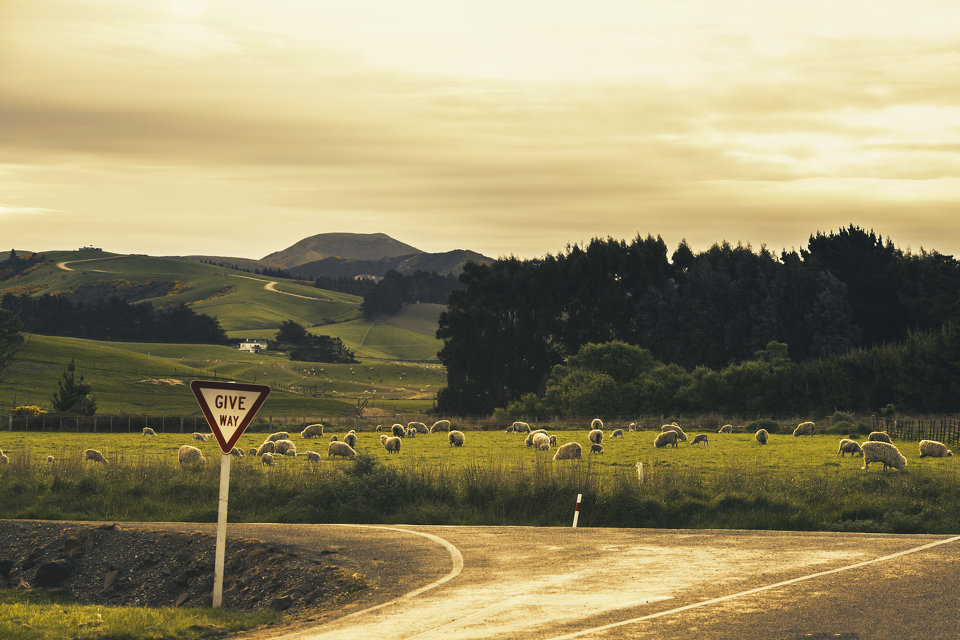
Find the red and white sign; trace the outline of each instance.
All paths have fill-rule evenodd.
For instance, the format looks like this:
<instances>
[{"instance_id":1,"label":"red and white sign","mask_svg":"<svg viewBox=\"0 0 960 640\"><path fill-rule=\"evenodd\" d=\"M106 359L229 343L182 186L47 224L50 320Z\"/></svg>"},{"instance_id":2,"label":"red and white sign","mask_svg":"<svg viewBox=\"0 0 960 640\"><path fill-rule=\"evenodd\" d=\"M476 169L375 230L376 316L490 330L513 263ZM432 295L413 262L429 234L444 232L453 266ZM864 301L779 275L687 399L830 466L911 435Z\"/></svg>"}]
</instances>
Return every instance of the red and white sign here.
<instances>
[{"instance_id":1,"label":"red and white sign","mask_svg":"<svg viewBox=\"0 0 960 640\"><path fill-rule=\"evenodd\" d=\"M202 412L224 454L228 454L257 413L270 392L270 386L236 383L193 380L190 385Z\"/></svg>"}]
</instances>

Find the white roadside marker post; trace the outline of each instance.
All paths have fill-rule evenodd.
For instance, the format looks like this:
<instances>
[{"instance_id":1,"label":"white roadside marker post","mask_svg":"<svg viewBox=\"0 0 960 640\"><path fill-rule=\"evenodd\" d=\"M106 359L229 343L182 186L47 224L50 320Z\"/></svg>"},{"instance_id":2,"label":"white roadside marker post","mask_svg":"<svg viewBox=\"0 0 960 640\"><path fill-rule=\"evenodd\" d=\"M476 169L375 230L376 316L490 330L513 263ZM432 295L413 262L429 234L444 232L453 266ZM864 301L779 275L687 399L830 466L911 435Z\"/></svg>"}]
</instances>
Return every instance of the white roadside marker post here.
<instances>
[{"instance_id":1,"label":"white roadside marker post","mask_svg":"<svg viewBox=\"0 0 960 640\"><path fill-rule=\"evenodd\" d=\"M246 428L250 424L270 392L270 386L194 380L190 385L202 412L221 449L221 467L212 605L216 609L222 606L230 470L232 449Z\"/></svg>"},{"instance_id":2,"label":"white roadside marker post","mask_svg":"<svg viewBox=\"0 0 960 640\"><path fill-rule=\"evenodd\" d=\"M578 494L577 497L572 527L577 528L582 498L582 494Z\"/></svg>"},{"instance_id":3,"label":"white roadside marker post","mask_svg":"<svg viewBox=\"0 0 960 640\"><path fill-rule=\"evenodd\" d=\"M216 540L215 561L213 595L212 604L213 608L220 608L222 604L222 598L225 556L226 532L230 471L231 460L232 456L228 454L221 454L221 466L217 534Z\"/></svg>"}]
</instances>

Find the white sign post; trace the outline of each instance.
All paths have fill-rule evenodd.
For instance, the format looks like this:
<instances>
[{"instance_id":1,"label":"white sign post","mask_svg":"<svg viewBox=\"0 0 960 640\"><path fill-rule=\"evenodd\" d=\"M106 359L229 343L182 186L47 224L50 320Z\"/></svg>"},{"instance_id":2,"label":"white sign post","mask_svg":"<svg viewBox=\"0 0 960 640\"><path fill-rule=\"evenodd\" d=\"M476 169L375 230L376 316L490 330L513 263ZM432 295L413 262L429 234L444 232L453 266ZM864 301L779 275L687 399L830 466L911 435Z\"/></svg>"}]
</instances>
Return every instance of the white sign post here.
<instances>
[{"instance_id":1,"label":"white sign post","mask_svg":"<svg viewBox=\"0 0 960 640\"><path fill-rule=\"evenodd\" d=\"M255 416L270 392L270 386L193 380L190 385L202 412L221 449L221 466L213 596L212 607L221 608L224 566L231 452L235 444Z\"/></svg>"}]
</instances>

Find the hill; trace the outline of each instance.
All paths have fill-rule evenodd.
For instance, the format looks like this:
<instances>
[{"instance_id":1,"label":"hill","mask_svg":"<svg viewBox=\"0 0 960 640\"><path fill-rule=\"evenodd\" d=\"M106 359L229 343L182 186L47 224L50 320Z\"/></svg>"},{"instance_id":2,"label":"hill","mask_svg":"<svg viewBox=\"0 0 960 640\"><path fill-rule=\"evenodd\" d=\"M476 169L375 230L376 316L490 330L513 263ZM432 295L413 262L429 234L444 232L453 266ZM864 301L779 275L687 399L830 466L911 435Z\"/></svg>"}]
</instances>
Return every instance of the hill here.
<instances>
[{"instance_id":1,"label":"hill","mask_svg":"<svg viewBox=\"0 0 960 640\"><path fill-rule=\"evenodd\" d=\"M326 233L308 237L283 250L269 254L261 260L265 263L272 263L288 269L308 263L334 257L350 260L374 260L423 253L421 250L398 241L382 233L367 234L345 233Z\"/></svg>"},{"instance_id":2,"label":"hill","mask_svg":"<svg viewBox=\"0 0 960 640\"><path fill-rule=\"evenodd\" d=\"M381 277L391 270L406 274L422 271L444 275L451 274L457 275L463 270L463 266L468 260L484 264L494 263L493 260L481 254L467 250L455 250L441 253L422 253L371 260L357 260L332 257L292 267L289 271L298 277L306 279L315 279L322 276L336 278L363 275Z\"/></svg>"}]
</instances>

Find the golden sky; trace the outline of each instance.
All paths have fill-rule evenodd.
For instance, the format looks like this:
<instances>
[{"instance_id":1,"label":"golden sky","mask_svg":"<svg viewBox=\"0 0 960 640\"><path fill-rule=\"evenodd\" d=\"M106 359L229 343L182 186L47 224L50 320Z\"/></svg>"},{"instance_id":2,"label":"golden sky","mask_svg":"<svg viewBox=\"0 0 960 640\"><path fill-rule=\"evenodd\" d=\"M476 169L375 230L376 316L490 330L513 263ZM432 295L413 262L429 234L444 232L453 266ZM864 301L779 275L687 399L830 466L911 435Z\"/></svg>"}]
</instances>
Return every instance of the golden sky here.
<instances>
[{"instance_id":1,"label":"golden sky","mask_svg":"<svg viewBox=\"0 0 960 640\"><path fill-rule=\"evenodd\" d=\"M491 255L539 256L591 238L661 235L672 249L684 237L696 251L723 240L778 250L803 247L811 233L856 224L890 237L900 247L960 255L960 3L955 0L766 2L762 1L450 0L0 0L0 247L43 251L92 244L110 251L163 255L208 254L258 258L319 232L381 232L430 252L467 248Z\"/></svg>"}]
</instances>

